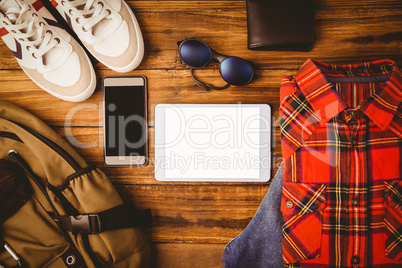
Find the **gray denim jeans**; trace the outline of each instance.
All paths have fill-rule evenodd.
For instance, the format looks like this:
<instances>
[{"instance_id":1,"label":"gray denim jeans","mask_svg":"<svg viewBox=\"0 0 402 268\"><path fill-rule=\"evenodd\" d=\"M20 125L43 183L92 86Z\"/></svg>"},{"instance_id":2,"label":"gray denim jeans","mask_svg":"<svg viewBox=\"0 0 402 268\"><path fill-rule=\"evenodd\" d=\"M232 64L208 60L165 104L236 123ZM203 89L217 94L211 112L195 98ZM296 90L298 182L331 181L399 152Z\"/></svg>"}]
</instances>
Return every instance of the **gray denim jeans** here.
<instances>
[{"instance_id":1,"label":"gray denim jeans","mask_svg":"<svg viewBox=\"0 0 402 268\"><path fill-rule=\"evenodd\" d=\"M281 202L281 194L283 182L283 170L281 165L274 178L265 197L252 220L242 233L226 245L223 255L222 262L226 268L246 268L250 267L255 268L276 268L283 267L282 248L282 226L284 222L280 208Z\"/></svg>"}]
</instances>

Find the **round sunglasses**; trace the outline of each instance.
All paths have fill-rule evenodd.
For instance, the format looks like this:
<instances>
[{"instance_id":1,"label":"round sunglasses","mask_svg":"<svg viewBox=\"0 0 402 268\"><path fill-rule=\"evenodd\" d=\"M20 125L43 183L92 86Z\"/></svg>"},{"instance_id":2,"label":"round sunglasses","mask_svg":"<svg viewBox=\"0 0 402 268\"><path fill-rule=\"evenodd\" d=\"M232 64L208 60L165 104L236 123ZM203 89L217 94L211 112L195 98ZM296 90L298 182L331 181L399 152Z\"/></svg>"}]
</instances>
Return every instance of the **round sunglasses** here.
<instances>
[{"instance_id":1,"label":"round sunglasses","mask_svg":"<svg viewBox=\"0 0 402 268\"><path fill-rule=\"evenodd\" d=\"M212 89L219 90L224 89L231 85L238 86L242 86L247 85L256 77L252 62L243 59L238 57L224 55L215 51L205 43L203 41L193 38L178 42L179 50L179 54L182 61L184 63L190 67L191 75L195 82L196 82L202 86L207 90ZM217 87L211 85L200 81L194 76L193 69L202 68L209 64L213 59L220 63L219 69L221 76L227 83L225 86Z\"/></svg>"}]
</instances>

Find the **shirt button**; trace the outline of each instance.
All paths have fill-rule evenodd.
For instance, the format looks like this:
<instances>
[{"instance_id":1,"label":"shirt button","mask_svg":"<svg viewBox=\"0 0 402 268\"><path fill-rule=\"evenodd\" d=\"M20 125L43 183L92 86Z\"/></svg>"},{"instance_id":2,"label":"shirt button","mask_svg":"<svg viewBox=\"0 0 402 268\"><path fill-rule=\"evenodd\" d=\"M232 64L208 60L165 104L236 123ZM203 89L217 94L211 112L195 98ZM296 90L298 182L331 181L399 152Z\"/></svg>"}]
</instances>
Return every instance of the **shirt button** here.
<instances>
[{"instance_id":1,"label":"shirt button","mask_svg":"<svg viewBox=\"0 0 402 268\"><path fill-rule=\"evenodd\" d=\"M360 262L360 258L356 256L353 256L351 259L351 263L354 264L359 264Z\"/></svg>"},{"instance_id":2,"label":"shirt button","mask_svg":"<svg viewBox=\"0 0 402 268\"><path fill-rule=\"evenodd\" d=\"M288 209L290 209L294 207L294 205L293 201L289 200L287 200L285 204Z\"/></svg>"},{"instance_id":3,"label":"shirt button","mask_svg":"<svg viewBox=\"0 0 402 268\"><path fill-rule=\"evenodd\" d=\"M359 198L353 198L352 201L352 205L355 206L359 206L360 205L360 201Z\"/></svg>"},{"instance_id":4,"label":"shirt button","mask_svg":"<svg viewBox=\"0 0 402 268\"><path fill-rule=\"evenodd\" d=\"M358 141L354 139L351 141L351 146L356 147L358 145Z\"/></svg>"}]
</instances>

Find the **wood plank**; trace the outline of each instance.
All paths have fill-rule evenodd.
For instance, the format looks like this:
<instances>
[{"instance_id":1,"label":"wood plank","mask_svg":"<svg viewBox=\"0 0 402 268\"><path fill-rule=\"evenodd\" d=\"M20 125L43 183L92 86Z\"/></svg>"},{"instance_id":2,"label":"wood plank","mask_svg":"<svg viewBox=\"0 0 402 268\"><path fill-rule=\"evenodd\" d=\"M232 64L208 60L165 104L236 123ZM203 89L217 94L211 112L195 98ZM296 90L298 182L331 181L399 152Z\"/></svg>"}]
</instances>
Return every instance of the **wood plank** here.
<instances>
[{"instance_id":1,"label":"wood plank","mask_svg":"<svg viewBox=\"0 0 402 268\"><path fill-rule=\"evenodd\" d=\"M354 3L349 1L342 1L331 1L327 4L322 1L318 1L316 14L317 24L317 41L311 51L306 53L294 52L277 52L251 51L247 50L247 15L245 1L194 1L192 5L187 5L185 1L158 1L155 9L155 1L127 1L138 17L144 36L146 48L145 59L138 69L181 69L185 68L178 59L176 41L193 36L201 38L217 50L223 53L227 52L255 61L261 69L276 69L280 68L297 69L304 60L309 57L330 63L345 63L377 59L386 58L392 55L400 63L402 59L400 43L402 39L402 3L398 1L388 1L371 5L363 5L359 2ZM19 69L18 65L4 43L0 42L0 55L4 55L0 65L0 69ZM97 63L97 69L105 69L104 65ZM214 34L210 34L212 27ZM333 46L334 40L337 45Z\"/></svg>"},{"instance_id":2,"label":"wood plank","mask_svg":"<svg viewBox=\"0 0 402 268\"><path fill-rule=\"evenodd\" d=\"M282 75L295 73L290 71L277 71L257 70L258 79L248 86L244 87L231 87L225 90L207 92L192 80L189 70L143 70L130 73L134 75L145 75L148 79L148 108L149 125L154 127L154 108L157 103L270 103L273 112L274 118L278 118L279 100L279 88ZM38 87L21 71L13 71L5 70L0 72L2 82L0 88L0 99L8 100L30 111L51 126L65 126L65 119L72 119L70 126L102 126L102 95L99 79L97 89L93 96L83 103L72 103L55 98ZM218 85L223 82L218 70L199 70L196 75L203 81L210 81ZM106 70L98 71L98 78L117 74L112 71ZM15 81L21 81L17 85Z\"/></svg>"},{"instance_id":3,"label":"wood plank","mask_svg":"<svg viewBox=\"0 0 402 268\"><path fill-rule=\"evenodd\" d=\"M181 244L159 243L151 243L152 253L152 267L177 268L202 268L209 267L207 268L224 267L221 262L222 256L224 250L225 244Z\"/></svg>"},{"instance_id":4,"label":"wood plank","mask_svg":"<svg viewBox=\"0 0 402 268\"><path fill-rule=\"evenodd\" d=\"M125 202L132 203L137 209L151 208L153 213L154 225L150 228L144 230L150 241L168 243L227 243L232 239L242 232L247 225L251 220L268 190L268 186L216 186L206 185L206 186L194 184L194 185L120 185L114 185Z\"/></svg>"},{"instance_id":5,"label":"wood plank","mask_svg":"<svg viewBox=\"0 0 402 268\"><path fill-rule=\"evenodd\" d=\"M401 48L397 46L401 39L401 31L402 19L401 3L396 1L391 4L368 9L359 3L352 4L348 1L342 1L326 5L327 9L321 10L317 7L316 15L317 21L317 42L309 53L270 51L247 51L247 16L245 2L220 2L216 4L211 2L197 2L184 10L173 6L176 2L166 5L167 11L163 9L158 9L159 14L153 13L146 17L155 15L155 19L151 19L152 25L147 26L147 21L143 20L144 32L150 35L146 37L150 44L161 45L157 49L158 66L154 66L151 62L146 62L146 66L154 68L163 68L164 63L169 68L183 68L179 61L172 63L172 59L176 53L176 41L192 36L201 38L218 51L223 52L228 51L232 54L241 56L256 62L259 68L266 69L275 69L280 68L297 69L307 57L320 59L325 62L336 63L354 62L361 61L362 55L365 55L365 60L384 58L390 54L400 58ZM162 12L176 12L176 15L168 16ZM209 34L213 27L214 35ZM180 31L173 31L169 29L180 29ZM384 28L389 30L384 34ZM333 45L335 39L337 46ZM180 25L186 25L185 29ZM165 40L159 43L158 40ZM379 45L382 49L378 50Z\"/></svg>"}]
</instances>

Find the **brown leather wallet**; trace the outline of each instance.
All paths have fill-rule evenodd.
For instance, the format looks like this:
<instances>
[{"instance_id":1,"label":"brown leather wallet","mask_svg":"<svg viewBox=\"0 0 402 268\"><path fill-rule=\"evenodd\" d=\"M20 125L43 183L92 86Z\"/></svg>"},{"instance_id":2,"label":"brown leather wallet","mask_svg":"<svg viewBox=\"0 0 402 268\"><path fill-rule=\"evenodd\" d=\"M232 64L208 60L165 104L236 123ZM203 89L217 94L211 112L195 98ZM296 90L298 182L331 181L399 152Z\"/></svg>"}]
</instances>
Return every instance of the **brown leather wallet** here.
<instances>
[{"instance_id":1,"label":"brown leather wallet","mask_svg":"<svg viewBox=\"0 0 402 268\"><path fill-rule=\"evenodd\" d=\"M315 17L314 0L247 0L247 16L248 38L248 49L253 50L284 50L307 51L311 49L315 39Z\"/></svg>"}]
</instances>

